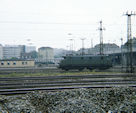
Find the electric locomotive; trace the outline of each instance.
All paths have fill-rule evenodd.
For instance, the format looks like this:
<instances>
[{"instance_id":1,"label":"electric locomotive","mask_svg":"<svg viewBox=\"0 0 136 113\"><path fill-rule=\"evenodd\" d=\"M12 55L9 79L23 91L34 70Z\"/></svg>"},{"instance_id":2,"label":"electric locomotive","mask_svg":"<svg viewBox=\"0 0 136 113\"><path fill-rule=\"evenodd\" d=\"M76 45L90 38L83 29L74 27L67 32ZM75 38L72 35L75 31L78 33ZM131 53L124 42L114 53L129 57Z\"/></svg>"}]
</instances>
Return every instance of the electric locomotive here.
<instances>
[{"instance_id":1,"label":"electric locomotive","mask_svg":"<svg viewBox=\"0 0 136 113\"><path fill-rule=\"evenodd\" d=\"M110 56L108 55L74 55L72 56L71 54L70 56L66 56L62 57L65 58L60 62L59 67L60 68L63 70L69 71L67 70L75 69L82 70L86 68L90 70L97 69L107 69L111 67L112 67L112 61Z\"/></svg>"}]
</instances>

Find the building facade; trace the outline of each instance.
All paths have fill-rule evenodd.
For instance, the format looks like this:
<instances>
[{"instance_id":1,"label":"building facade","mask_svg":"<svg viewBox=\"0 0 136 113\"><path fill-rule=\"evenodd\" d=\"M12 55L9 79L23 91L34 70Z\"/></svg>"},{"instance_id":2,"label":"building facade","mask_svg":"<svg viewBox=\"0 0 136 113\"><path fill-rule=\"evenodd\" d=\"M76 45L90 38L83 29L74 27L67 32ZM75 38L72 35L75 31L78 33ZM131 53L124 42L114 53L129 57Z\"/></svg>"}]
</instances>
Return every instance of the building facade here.
<instances>
[{"instance_id":1,"label":"building facade","mask_svg":"<svg viewBox=\"0 0 136 113\"><path fill-rule=\"evenodd\" d=\"M3 47L4 46L0 45L0 59L3 59Z\"/></svg>"},{"instance_id":2,"label":"building facade","mask_svg":"<svg viewBox=\"0 0 136 113\"><path fill-rule=\"evenodd\" d=\"M8 68L19 67L34 67L35 65L35 61L33 60L0 60L0 68L4 67L2 68L10 67Z\"/></svg>"},{"instance_id":3,"label":"building facade","mask_svg":"<svg viewBox=\"0 0 136 113\"><path fill-rule=\"evenodd\" d=\"M122 51L121 50L120 47L113 43L112 44L110 43L106 43L104 44L103 45L103 53L106 54L118 53ZM94 48L90 48L88 51L89 54L100 54L100 44L97 44Z\"/></svg>"},{"instance_id":4,"label":"building facade","mask_svg":"<svg viewBox=\"0 0 136 113\"><path fill-rule=\"evenodd\" d=\"M23 45L11 45L13 46L9 45L7 45L3 47L3 59L7 59L16 58L20 58L21 57L21 53L24 53L25 52L24 47Z\"/></svg>"},{"instance_id":5,"label":"building facade","mask_svg":"<svg viewBox=\"0 0 136 113\"><path fill-rule=\"evenodd\" d=\"M36 47L34 46L25 46L25 53L29 53L35 51L36 51Z\"/></svg>"},{"instance_id":6,"label":"building facade","mask_svg":"<svg viewBox=\"0 0 136 113\"><path fill-rule=\"evenodd\" d=\"M54 60L54 52L53 48L49 47L42 47L38 49L38 60L45 61L46 62L50 62Z\"/></svg>"}]
</instances>

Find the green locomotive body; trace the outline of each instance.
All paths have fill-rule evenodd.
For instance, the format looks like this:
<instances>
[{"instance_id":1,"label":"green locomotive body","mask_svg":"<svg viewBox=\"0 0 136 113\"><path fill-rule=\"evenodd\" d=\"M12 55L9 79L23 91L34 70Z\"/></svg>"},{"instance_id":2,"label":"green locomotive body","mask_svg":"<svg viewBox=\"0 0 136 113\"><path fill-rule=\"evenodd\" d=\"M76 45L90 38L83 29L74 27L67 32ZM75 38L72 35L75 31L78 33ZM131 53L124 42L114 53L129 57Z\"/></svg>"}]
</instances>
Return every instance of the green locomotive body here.
<instances>
[{"instance_id":1,"label":"green locomotive body","mask_svg":"<svg viewBox=\"0 0 136 113\"><path fill-rule=\"evenodd\" d=\"M107 55L78 55L74 56L64 56L64 59L60 62L59 67L60 68L63 70L67 70L74 69L83 70L85 68L92 70L93 69L106 69L112 67L112 62L111 58Z\"/></svg>"}]
</instances>

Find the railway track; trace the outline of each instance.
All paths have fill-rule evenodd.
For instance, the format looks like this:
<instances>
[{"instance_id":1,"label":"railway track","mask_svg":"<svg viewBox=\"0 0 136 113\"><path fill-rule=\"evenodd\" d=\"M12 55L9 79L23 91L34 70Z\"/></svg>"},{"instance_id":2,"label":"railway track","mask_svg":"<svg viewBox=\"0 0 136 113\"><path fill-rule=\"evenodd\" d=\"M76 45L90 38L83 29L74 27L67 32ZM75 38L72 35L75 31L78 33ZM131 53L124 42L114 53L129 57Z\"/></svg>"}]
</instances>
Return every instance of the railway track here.
<instances>
[{"instance_id":1,"label":"railway track","mask_svg":"<svg viewBox=\"0 0 136 113\"><path fill-rule=\"evenodd\" d=\"M61 72L61 70L60 70L56 67L24 67L16 68L18 67L14 68L0 68L0 74L4 74L17 73L43 73L56 72Z\"/></svg>"},{"instance_id":2,"label":"railway track","mask_svg":"<svg viewBox=\"0 0 136 113\"><path fill-rule=\"evenodd\" d=\"M0 95L4 95L21 94L25 94L34 91L40 90L51 91L55 91L68 89L85 88L108 88L121 86L132 87L136 87L136 75L134 74L103 74L101 75L78 75L60 76L56 76L38 77L6 77L0 78Z\"/></svg>"},{"instance_id":3,"label":"railway track","mask_svg":"<svg viewBox=\"0 0 136 113\"><path fill-rule=\"evenodd\" d=\"M79 72L79 70L72 70L66 71L59 69L56 67L26 67L28 68L24 67L18 67L20 68L15 67L17 68L0 68L0 74L4 74L19 73L50 73L55 72L53 73L64 72ZM114 67L107 70L105 71L114 72L123 72L121 71L125 72L126 67L123 67L123 71L121 66L114 66ZM101 70L96 70L99 71L103 71ZM83 69L82 73L84 71ZM136 67L134 67L135 68L136 70Z\"/></svg>"}]
</instances>

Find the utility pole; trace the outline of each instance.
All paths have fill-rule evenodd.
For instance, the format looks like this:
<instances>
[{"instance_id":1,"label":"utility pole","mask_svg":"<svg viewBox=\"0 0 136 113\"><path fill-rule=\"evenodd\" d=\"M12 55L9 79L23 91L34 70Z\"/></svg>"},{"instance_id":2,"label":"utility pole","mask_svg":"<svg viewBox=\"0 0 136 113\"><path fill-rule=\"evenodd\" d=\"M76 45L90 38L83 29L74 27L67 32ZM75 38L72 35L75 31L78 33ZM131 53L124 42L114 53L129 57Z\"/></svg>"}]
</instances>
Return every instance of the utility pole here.
<instances>
[{"instance_id":1,"label":"utility pole","mask_svg":"<svg viewBox=\"0 0 136 113\"><path fill-rule=\"evenodd\" d=\"M81 38L82 42L82 55L84 55L84 42L85 38Z\"/></svg>"},{"instance_id":2,"label":"utility pole","mask_svg":"<svg viewBox=\"0 0 136 113\"><path fill-rule=\"evenodd\" d=\"M73 56L73 39L69 39L70 41L70 51Z\"/></svg>"},{"instance_id":3,"label":"utility pole","mask_svg":"<svg viewBox=\"0 0 136 113\"><path fill-rule=\"evenodd\" d=\"M70 54L69 53L69 46L67 44L66 49L66 55Z\"/></svg>"},{"instance_id":4,"label":"utility pole","mask_svg":"<svg viewBox=\"0 0 136 113\"><path fill-rule=\"evenodd\" d=\"M123 43L123 38L119 39L121 40L121 61L122 71L123 73L123 47L122 49Z\"/></svg>"},{"instance_id":5,"label":"utility pole","mask_svg":"<svg viewBox=\"0 0 136 113\"><path fill-rule=\"evenodd\" d=\"M129 14L128 12L124 15L127 16L127 61L126 72L131 73L133 73L133 66L132 62L133 58L133 54L132 51L133 53L132 48L132 40L131 27L131 16L135 16L136 14L132 12L130 13Z\"/></svg>"},{"instance_id":6,"label":"utility pole","mask_svg":"<svg viewBox=\"0 0 136 113\"><path fill-rule=\"evenodd\" d=\"M91 39L91 48L93 48L93 39Z\"/></svg>"},{"instance_id":7,"label":"utility pole","mask_svg":"<svg viewBox=\"0 0 136 113\"><path fill-rule=\"evenodd\" d=\"M103 55L104 54L103 49L103 30L104 30L106 29L102 27L102 21L100 21L100 28L97 29L100 30L100 55Z\"/></svg>"},{"instance_id":8,"label":"utility pole","mask_svg":"<svg viewBox=\"0 0 136 113\"><path fill-rule=\"evenodd\" d=\"M69 35L70 37L69 41L70 39L70 45L69 46L70 50L70 54L73 55L73 38L71 38L72 34L73 33L68 33L68 37Z\"/></svg>"}]
</instances>

